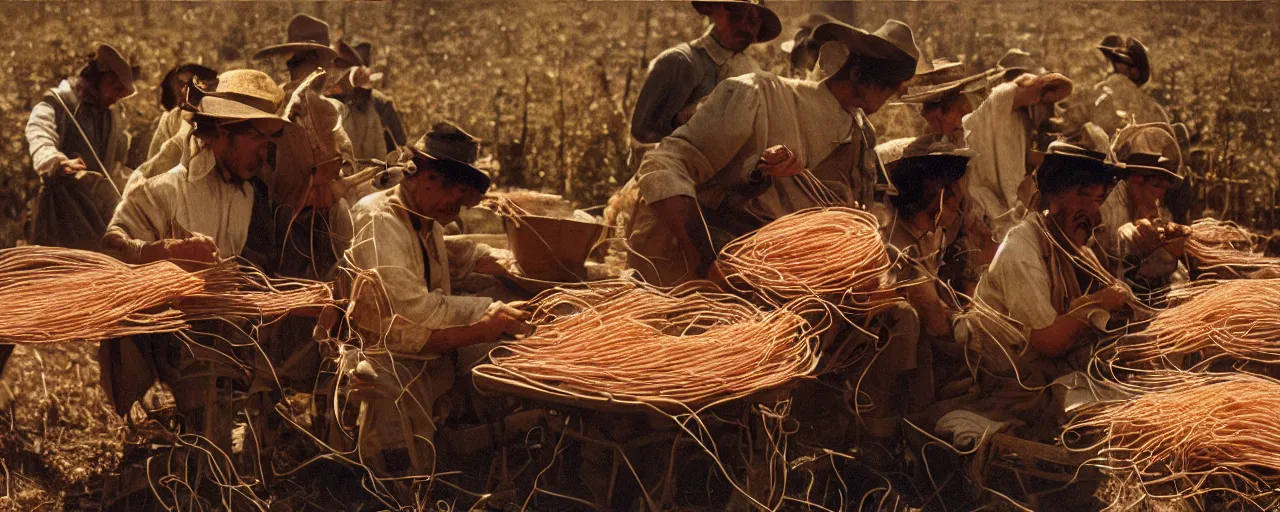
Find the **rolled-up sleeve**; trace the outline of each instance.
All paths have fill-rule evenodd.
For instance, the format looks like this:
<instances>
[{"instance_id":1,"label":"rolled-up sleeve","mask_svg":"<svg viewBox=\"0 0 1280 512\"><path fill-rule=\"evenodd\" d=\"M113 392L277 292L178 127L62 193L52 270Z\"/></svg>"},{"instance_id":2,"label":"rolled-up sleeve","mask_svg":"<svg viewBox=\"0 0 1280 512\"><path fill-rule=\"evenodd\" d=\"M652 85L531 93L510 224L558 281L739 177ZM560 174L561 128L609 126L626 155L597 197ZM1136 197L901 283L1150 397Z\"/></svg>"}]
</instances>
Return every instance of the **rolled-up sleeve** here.
<instances>
[{"instance_id":1,"label":"rolled-up sleeve","mask_svg":"<svg viewBox=\"0 0 1280 512\"><path fill-rule=\"evenodd\" d=\"M350 319L361 332L374 334L393 352L420 353L434 330L470 325L478 322L493 300L481 297L450 296L438 289L432 290L425 280L422 267L412 251L421 251L417 236L397 218L386 212L356 213L357 232L347 256L350 265L357 274L351 292Z\"/></svg>"},{"instance_id":2,"label":"rolled-up sleeve","mask_svg":"<svg viewBox=\"0 0 1280 512\"><path fill-rule=\"evenodd\" d=\"M55 111L52 105L42 101L33 108L25 128L25 132L34 168L41 175L51 174L56 166L68 158L58 149L58 138Z\"/></svg>"},{"instance_id":3,"label":"rolled-up sleeve","mask_svg":"<svg viewBox=\"0 0 1280 512\"><path fill-rule=\"evenodd\" d=\"M671 49L658 56L651 64L648 74L638 96L631 123L631 134L639 141L647 144L659 142L676 128L676 119L678 114L689 102L698 81L696 67L688 54L680 49Z\"/></svg>"},{"instance_id":4,"label":"rolled-up sleeve","mask_svg":"<svg viewBox=\"0 0 1280 512\"><path fill-rule=\"evenodd\" d=\"M653 150L647 153L637 172L637 181L642 199L649 204L677 195L696 197L696 186L709 180L733 159L751 139L759 123L757 117L761 107L761 95L750 75L724 81L710 94L694 116Z\"/></svg>"}]
</instances>

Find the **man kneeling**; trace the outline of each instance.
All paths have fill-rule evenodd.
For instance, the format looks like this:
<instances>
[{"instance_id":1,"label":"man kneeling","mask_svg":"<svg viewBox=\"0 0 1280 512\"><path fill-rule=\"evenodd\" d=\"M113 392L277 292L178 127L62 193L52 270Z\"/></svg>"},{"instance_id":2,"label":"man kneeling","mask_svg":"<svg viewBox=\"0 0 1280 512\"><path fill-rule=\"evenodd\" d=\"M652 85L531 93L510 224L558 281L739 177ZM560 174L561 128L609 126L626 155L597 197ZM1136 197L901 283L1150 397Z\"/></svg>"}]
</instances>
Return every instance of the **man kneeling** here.
<instances>
[{"instance_id":1,"label":"man kneeling","mask_svg":"<svg viewBox=\"0 0 1280 512\"><path fill-rule=\"evenodd\" d=\"M491 184L488 176L473 166L479 141L452 125L443 122L411 147L399 150L388 157L389 164L404 170L405 181L391 189L365 197L351 209L356 236L344 258L354 277L350 317L353 328L364 340L362 353L373 371L357 372L356 383L372 384L364 399L367 406L360 419L359 451L362 462L387 475L432 474L436 467L433 439L437 424L448 417L456 373L467 371L485 351L475 350L506 335L525 332L527 313L488 298L453 295L451 282L473 272L497 274L502 268L484 245L444 239L443 226L457 219L462 206L476 206Z\"/></svg>"}]
</instances>

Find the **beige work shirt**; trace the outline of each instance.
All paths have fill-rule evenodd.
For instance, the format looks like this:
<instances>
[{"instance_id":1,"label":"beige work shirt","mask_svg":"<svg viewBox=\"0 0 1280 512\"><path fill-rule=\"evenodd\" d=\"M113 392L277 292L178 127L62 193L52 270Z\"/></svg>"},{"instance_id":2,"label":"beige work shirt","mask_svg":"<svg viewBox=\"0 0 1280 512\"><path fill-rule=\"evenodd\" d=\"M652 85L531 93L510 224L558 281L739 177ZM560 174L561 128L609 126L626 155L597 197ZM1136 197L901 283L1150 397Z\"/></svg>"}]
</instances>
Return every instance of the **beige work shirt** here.
<instances>
[{"instance_id":1,"label":"beige work shirt","mask_svg":"<svg viewBox=\"0 0 1280 512\"><path fill-rule=\"evenodd\" d=\"M396 353L419 354L434 330L471 325L478 321L493 301L486 297L453 296L452 280L470 273L477 260L490 252L487 246L463 240L446 240L442 226L430 218L418 217L420 228L415 228L407 198L399 185L388 190L368 195L351 208L355 236L345 258L347 267L367 278L355 280L349 313L352 323L362 335L374 337L364 341L372 347L375 341L384 342L386 349ZM430 281L425 280L428 266L430 270Z\"/></svg>"},{"instance_id":2,"label":"beige work shirt","mask_svg":"<svg viewBox=\"0 0 1280 512\"><path fill-rule=\"evenodd\" d=\"M874 151L874 131L859 110L857 117L843 109L824 83L785 78L762 72L724 80L706 100L696 115L645 156L636 176L641 198L629 226L628 243L633 253L628 263L651 282L671 285L690 278L674 235L654 214L650 204L675 196L695 197L705 213L719 207L730 188L747 183L762 153L771 146L784 145L791 149L805 168L813 169L843 143L853 143L859 147L843 177L844 184L831 184L850 206L871 196L879 164ZM768 221L821 203L808 196L795 178L778 178L767 191L745 204L747 212Z\"/></svg>"}]
</instances>

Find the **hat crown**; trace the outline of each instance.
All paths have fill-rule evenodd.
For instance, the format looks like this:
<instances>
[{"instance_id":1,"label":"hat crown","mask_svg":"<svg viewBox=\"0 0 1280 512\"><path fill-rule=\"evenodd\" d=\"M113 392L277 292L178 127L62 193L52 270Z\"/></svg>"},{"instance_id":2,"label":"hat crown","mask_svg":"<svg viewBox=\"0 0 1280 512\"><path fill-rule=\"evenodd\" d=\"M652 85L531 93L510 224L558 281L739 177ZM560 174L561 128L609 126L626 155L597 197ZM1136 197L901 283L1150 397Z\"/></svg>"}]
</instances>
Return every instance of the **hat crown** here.
<instances>
[{"instance_id":1,"label":"hat crown","mask_svg":"<svg viewBox=\"0 0 1280 512\"><path fill-rule=\"evenodd\" d=\"M1103 38L1099 45L1101 47L1117 49L1123 48L1126 45L1123 37L1117 34L1109 34Z\"/></svg>"},{"instance_id":2,"label":"hat crown","mask_svg":"<svg viewBox=\"0 0 1280 512\"><path fill-rule=\"evenodd\" d=\"M889 19L882 26L872 33L872 35L879 37L891 43L901 51L919 62L920 52L914 40L913 30L903 22L894 19Z\"/></svg>"},{"instance_id":3,"label":"hat crown","mask_svg":"<svg viewBox=\"0 0 1280 512\"><path fill-rule=\"evenodd\" d=\"M131 89L135 78L131 67L120 53L112 46L105 44L98 44L95 49L92 60L98 65L100 70L109 71L116 75L120 82Z\"/></svg>"},{"instance_id":4,"label":"hat crown","mask_svg":"<svg viewBox=\"0 0 1280 512\"><path fill-rule=\"evenodd\" d=\"M230 70L218 75L218 83L215 90L215 94L239 95L268 101L274 104L278 104L286 97L283 89L267 74L258 70L246 69Z\"/></svg>"},{"instance_id":5,"label":"hat crown","mask_svg":"<svg viewBox=\"0 0 1280 512\"><path fill-rule=\"evenodd\" d=\"M329 25L324 21L305 14L298 14L291 19L287 29L287 43L314 43L328 46L330 44L329 31Z\"/></svg>"},{"instance_id":6,"label":"hat crown","mask_svg":"<svg viewBox=\"0 0 1280 512\"><path fill-rule=\"evenodd\" d=\"M433 126L431 130L414 143L414 148L432 157L448 159L468 164L473 165L478 157L479 140L452 123L442 122Z\"/></svg>"},{"instance_id":7,"label":"hat crown","mask_svg":"<svg viewBox=\"0 0 1280 512\"><path fill-rule=\"evenodd\" d=\"M1001 68L1014 68L1031 69L1039 66L1028 52L1015 48L1007 51L997 62L997 66Z\"/></svg>"}]
</instances>

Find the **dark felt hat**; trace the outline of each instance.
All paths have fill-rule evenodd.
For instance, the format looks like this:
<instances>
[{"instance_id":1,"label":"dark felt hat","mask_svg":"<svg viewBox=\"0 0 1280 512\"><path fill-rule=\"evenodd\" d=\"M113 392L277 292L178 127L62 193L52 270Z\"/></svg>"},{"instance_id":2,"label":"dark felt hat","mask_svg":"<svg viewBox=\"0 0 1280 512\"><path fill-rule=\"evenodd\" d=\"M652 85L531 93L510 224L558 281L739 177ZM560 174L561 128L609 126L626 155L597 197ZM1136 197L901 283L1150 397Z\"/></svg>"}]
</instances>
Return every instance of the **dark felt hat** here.
<instances>
[{"instance_id":1,"label":"dark felt hat","mask_svg":"<svg viewBox=\"0 0 1280 512\"><path fill-rule=\"evenodd\" d=\"M808 13L796 26L796 30L791 39L780 44L780 49L786 53L790 53L805 40L809 38L816 27L824 23L838 21L837 19L824 13L815 13Z\"/></svg>"},{"instance_id":2,"label":"dark felt hat","mask_svg":"<svg viewBox=\"0 0 1280 512\"><path fill-rule=\"evenodd\" d=\"M253 58L261 58L278 55L288 55L308 51L316 51L330 58L336 57L337 53L331 46L329 24L317 18L304 14L297 14L290 21L288 25L286 42L282 44L272 45L259 50Z\"/></svg>"},{"instance_id":3,"label":"dark felt hat","mask_svg":"<svg viewBox=\"0 0 1280 512\"><path fill-rule=\"evenodd\" d=\"M770 41L776 38L781 34L782 26L780 19L775 13L765 5L765 0L692 0L692 4L696 8L700 5L716 4L735 5L740 5L745 4L757 8L761 19L761 25L757 34L756 42L759 43Z\"/></svg>"},{"instance_id":4,"label":"dark felt hat","mask_svg":"<svg viewBox=\"0 0 1280 512\"><path fill-rule=\"evenodd\" d=\"M1119 62L1133 67L1139 70L1139 77L1133 81L1140 86L1150 81L1151 69L1145 46L1135 38L1130 37L1126 38L1116 34L1109 34L1097 46L1098 50L1109 60L1113 62Z\"/></svg>"},{"instance_id":5,"label":"dark felt hat","mask_svg":"<svg viewBox=\"0 0 1280 512\"><path fill-rule=\"evenodd\" d=\"M418 165L426 165L457 181L473 187L482 193L486 192L491 185L491 180L487 173L475 167L479 148L479 140L452 123L442 122L433 126L431 130L420 138L409 147Z\"/></svg>"},{"instance_id":6,"label":"dark felt hat","mask_svg":"<svg viewBox=\"0 0 1280 512\"><path fill-rule=\"evenodd\" d=\"M1051 143L1036 173L1037 186L1042 194L1056 193L1073 186L1100 184L1111 186L1128 174L1123 165L1115 163L1104 153L1058 141Z\"/></svg>"}]
</instances>

